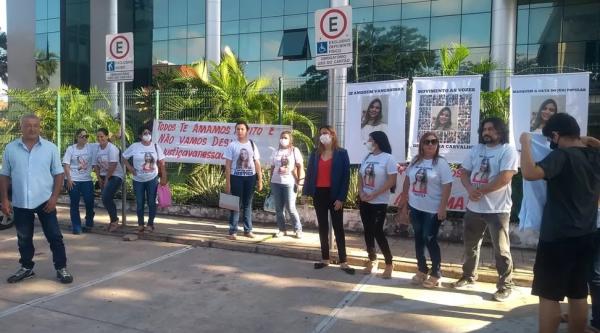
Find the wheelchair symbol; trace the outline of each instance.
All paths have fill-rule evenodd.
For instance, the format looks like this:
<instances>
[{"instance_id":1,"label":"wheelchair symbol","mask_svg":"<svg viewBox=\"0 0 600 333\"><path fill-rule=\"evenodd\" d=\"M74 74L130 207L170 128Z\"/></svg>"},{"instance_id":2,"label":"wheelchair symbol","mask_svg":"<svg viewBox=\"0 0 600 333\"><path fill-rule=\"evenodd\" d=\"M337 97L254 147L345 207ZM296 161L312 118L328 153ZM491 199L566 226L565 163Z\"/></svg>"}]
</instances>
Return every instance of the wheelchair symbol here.
<instances>
[{"instance_id":1,"label":"wheelchair symbol","mask_svg":"<svg viewBox=\"0 0 600 333\"><path fill-rule=\"evenodd\" d=\"M319 54L323 54L328 52L328 47L327 42L318 42L317 49L317 53Z\"/></svg>"}]
</instances>

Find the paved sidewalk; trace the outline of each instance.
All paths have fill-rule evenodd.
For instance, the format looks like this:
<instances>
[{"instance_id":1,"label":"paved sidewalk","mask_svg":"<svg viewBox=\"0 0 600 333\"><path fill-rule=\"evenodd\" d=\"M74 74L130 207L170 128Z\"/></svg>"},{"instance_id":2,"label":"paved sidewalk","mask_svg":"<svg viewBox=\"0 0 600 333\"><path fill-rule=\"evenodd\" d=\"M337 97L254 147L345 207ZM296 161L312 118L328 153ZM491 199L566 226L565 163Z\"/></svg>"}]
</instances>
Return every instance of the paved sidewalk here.
<instances>
[{"instance_id":1,"label":"paved sidewalk","mask_svg":"<svg viewBox=\"0 0 600 333\"><path fill-rule=\"evenodd\" d=\"M254 221L254 233L257 237L253 240L242 236L240 232L236 241L225 240L228 228L228 221L201 219L177 216L158 215L155 221L155 233L145 233L139 237L144 239L198 246L274 255L309 260L320 260L320 245L317 229L305 229L303 239L296 239L292 237L272 238L277 229L275 225ZM388 237L394 259L394 269L398 271L416 272L416 264L413 238ZM530 287L533 276L532 269L535 258L535 251L524 249L512 249L514 265L514 281L518 286ZM443 275L448 278L459 278L461 273L463 246L459 243L440 242L443 263L442 267ZM126 234L137 233L135 214L127 214L128 227L120 227L113 233L106 232L109 218L104 209L96 207L96 212L94 233L121 237ZM349 264L362 267L368 259L362 234L349 232L345 235ZM497 279L494 263L493 249L489 246L482 246L478 281L495 283ZM58 206L59 220L63 228L70 231L69 210L67 206ZM380 268L384 265L382 256L380 254ZM335 249L332 253L332 258L337 257Z\"/></svg>"}]
</instances>

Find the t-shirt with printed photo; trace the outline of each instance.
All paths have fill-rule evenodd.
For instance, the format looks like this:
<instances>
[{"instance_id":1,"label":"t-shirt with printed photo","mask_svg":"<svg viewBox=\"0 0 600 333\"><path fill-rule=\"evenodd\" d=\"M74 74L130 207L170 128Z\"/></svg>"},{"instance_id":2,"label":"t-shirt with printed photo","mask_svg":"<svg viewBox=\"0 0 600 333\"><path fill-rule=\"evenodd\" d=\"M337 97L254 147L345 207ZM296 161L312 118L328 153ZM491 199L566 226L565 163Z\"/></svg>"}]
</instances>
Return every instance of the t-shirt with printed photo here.
<instances>
[{"instance_id":1,"label":"t-shirt with printed photo","mask_svg":"<svg viewBox=\"0 0 600 333\"><path fill-rule=\"evenodd\" d=\"M139 142L136 142L126 149L122 156L127 159L133 158L133 167L137 174L133 176L133 180L140 182L146 182L158 177L158 168L157 161L163 160L165 157L162 149L159 145L152 143L149 145L145 145Z\"/></svg>"},{"instance_id":2,"label":"t-shirt with printed photo","mask_svg":"<svg viewBox=\"0 0 600 333\"><path fill-rule=\"evenodd\" d=\"M252 176L256 174L254 161L260 159L260 155L257 147L249 141L245 143L241 143L236 140L229 143L224 152L224 159L232 161L231 168L231 175L240 176Z\"/></svg>"},{"instance_id":3,"label":"t-shirt with printed photo","mask_svg":"<svg viewBox=\"0 0 600 333\"><path fill-rule=\"evenodd\" d=\"M371 193L376 191L384 185L389 175L397 174L397 163L392 155L384 152L382 152L376 155L370 153L361 164L360 170L360 175L362 182L362 191L366 193ZM367 202L374 204L389 204L390 191L389 190Z\"/></svg>"},{"instance_id":4,"label":"t-shirt with printed photo","mask_svg":"<svg viewBox=\"0 0 600 333\"><path fill-rule=\"evenodd\" d=\"M291 185L295 184L295 179L293 175L293 171L297 165L303 166L303 158L298 148L292 146L291 148L279 149L273 152L271 159L271 164L273 167L273 173L271 177L271 182L273 183Z\"/></svg>"},{"instance_id":5,"label":"t-shirt with printed photo","mask_svg":"<svg viewBox=\"0 0 600 333\"><path fill-rule=\"evenodd\" d=\"M472 148L462 165L464 169L470 172L470 179L471 185L475 188L480 188L493 182L501 171L512 171L516 172L518 167L518 154L514 146L507 144L500 144L494 147L488 147L483 144L478 144ZM510 183L495 191L486 194L478 201L469 201L467 205L467 209L479 213L501 213L510 212L512 204L511 195L511 185Z\"/></svg>"},{"instance_id":6,"label":"t-shirt with printed photo","mask_svg":"<svg viewBox=\"0 0 600 333\"><path fill-rule=\"evenodd\" d=\"M70 166L70 174L73 181L79 182L88 181L92 181L91 173L92 169L93 154L93 150L91 144L87 144L81 149L77 148L76 144L75 144L68 147L63 158L62 163Z\"/></svg>"},{"instance_id":7,"label":"t-shirt with printed photo","mask_svg":"<svg viewBox=\"0 0 600 333\"><path fill-rule=\"evenodd\" d=\"M120 162L119 155L119 149L112 143L108 142L106 147L103 149L98 145L94 160L93 165L98 167L101 176L106 176L111 163L117 162L116 167L112 175L123 179L124 175L123 169Z\"/></svg>"},{"instance_id":8,"label":"t-shirt with printed photo","mask_svg":"<svg viewBox=\"0 0 600 333\"><path fill-rule=\"evenodd\" d=\"M437 162L434 164L432 159L424 159L415 164L411 164L406 172L409 179L409 204L412 208L429 213L436 214L439 208L442 196L442 185L448 184L453 182L452 171L447 161L443 157L438 157Z\"/></svg>"}]
</instances>

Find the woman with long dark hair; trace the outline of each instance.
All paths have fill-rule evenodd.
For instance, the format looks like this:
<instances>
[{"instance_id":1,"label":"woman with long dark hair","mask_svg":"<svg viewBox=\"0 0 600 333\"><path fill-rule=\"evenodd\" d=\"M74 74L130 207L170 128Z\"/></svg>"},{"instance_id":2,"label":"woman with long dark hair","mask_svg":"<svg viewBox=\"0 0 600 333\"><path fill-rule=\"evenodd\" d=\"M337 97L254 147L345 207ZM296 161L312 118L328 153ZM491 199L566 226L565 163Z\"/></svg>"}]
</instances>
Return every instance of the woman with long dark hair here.
<instances>
[{"instance_id":1,"label":"woman with long dark hair","mask_svg":"<svg viewBox=\"0 0 600 333\"><path fill-rule=\"evenodd\" d=\"M449 107L445 107L440 110L435 120L433 130L450 130L452 125L452 113L450 108Z\"/></svg>"},{"instance_id":2,"label":"woman with long dark hair","mask_svg":"<svg viewBox=\"0 0 600 333\"><path fill-rule=\"evenodd\" d=\"M364 229L364 236L369 258L370 259L362 273L369 274L377 267L377 255L375 245L376 240L384 256L386 265L381 277L387 279L391 278L393 269L392 254L383 229L385 222L391 188L396 184L397 172L397 164L393 156L391 146L385 133L381 131L375 131L370 134L366 145L369 152L361 164L358 182L360 201L360 214ZM364 181L367 177L372 178L368 181Z\"/></svg>"},{"instance_id":3,"label":"woman with long dark hair","mask_svg":"<svg viewBox=\"0 0 600 333\"><path fill-rule=\"evenodd\" d=\"M558 113L558 107L556 101L553 99L546 99L540 106L535 118L531 125L531 132L536 132L541 133L541 131L550 117L557 113Z\"/></svg>"}]
</instances>

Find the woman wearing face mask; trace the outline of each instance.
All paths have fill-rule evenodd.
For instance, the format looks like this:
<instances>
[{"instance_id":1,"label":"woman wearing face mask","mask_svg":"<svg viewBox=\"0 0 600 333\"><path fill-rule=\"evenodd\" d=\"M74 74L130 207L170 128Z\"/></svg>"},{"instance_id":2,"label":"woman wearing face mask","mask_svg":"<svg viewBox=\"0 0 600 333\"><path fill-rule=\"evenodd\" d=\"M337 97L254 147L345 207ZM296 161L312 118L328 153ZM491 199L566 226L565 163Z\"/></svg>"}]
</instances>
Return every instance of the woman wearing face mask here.
<instances>
[{"instance_id":1,"label":"woman wearing face mask","mask_svg":"<svg viewBox=\"0 0 600 333\"><path fill-rule=\"evenodd\" d=\"M74 144L68 147L63 158L63 166L66 178L65 185L69 193L70 201L70 216L72 224L72 233L77 234L91 230L94 223L94 203L93 184L91 175L93 155L93 150L88 141L89 136L86 130L81 128L76 131L74 139ZM82 229L79 210L80 196L83 196L86 210L85 225Z\"/></svg>"},{"instance_id":2,"label":"woman wearing face mask","mask_svg":"<svg viewBox=\"0 0 600 333\"><path fill-rule=\"evenodd\" d=\"M381 277L385 279L391 278L393 269L391 251L383 230L391 188L396 184L397 172L397 164L391 153L391 146L385 133L381 131L375 131L370 134L366 146L369 152L361 164L358 182L360 201L360 214L364 229L364 234L369 260L362 273L369 274L377 267L377 255L375 245L376 240L384 256L386 265ZM367 177L374 178L370 182L366 181ZM369 167L371 175L369 175Z\"/></svg>"},{"instance_id":3,"label":"woman wearing face mask","mask_svg":"<svg viewBox=\"0 0 600 333\"><path fill-rule=\"evenodd\" d=\"M306 178L303 194L313 197L313 202L317 217L322 255L322 261L314 264L314 269L322 269L330 264L329 243L329 231L328 212L331 216L332 224L338 249L340 268L349 274L354 274L355 270L348 265L347 261L343 223L343 204L346 199L349 187L350 169L349 157L347 151L339 146L335 130L330 126L322 126L319 131L320 135L317 150L311 153L307 167Z\"/></svg>"},{"instance_id":4,"label":"woman wearing face mask","mask_svg":"<svg viewBox=\"0 0 600 333\"><path fill-rule=\"evenodd\" d=\"M105 128L100 128L97 132L98 147L94 157L93 165L101 190L101 196L103 204L109 214L110 222L108 230L112 232L118 227L117 209L114 200L115 194L120 187L124 177L124 172L120 162L120 153L118 148L109 141L109 131Z\"/></svg>"},{"instance_id":5,"label":"woman wearing face mask","mask_svg":"<svg viewBox=\"0 0 600 333\"><path fill-rule=\"evenodd\" d=\"M280 136L280 140L279 149L272 154L271 161L271 191L274 197L277 220L279 230L274 237L281 237L287 234L285 225L284 208L287 210L293 221L295 234L295 238L301 238L302 234L302 227L299 215L296 208L296 192L302 189L304 178L303 158L299 149L293 146L293 139L290 131L283 131Z\"/></svg>"},{"instance_id":6,"label":"woman wearing face mask","mask_svg":"<svg viewBox=\"0 0 600 333\"><path fill-rule=\"evenodd\" d=\"M151 129L141 128L139 132L141 141L134 143L126 149L123 154L125 167L133 176L133 188L136 199L136 211L138 220L139 232L142 233L145 231L154 232L154 221L156 214L157 206L156 201L157 189L159 181L159 172L160 174L160 185L167 185L167 175L164 161L165 157L162 148L152 141ZM149 209L147 225L147 230L144 223L144 207L147 202ZM129 157L133 159L133 165L128 161Z\"/></svg>"}]
</instances>

